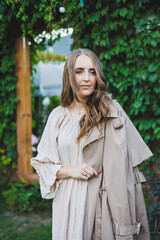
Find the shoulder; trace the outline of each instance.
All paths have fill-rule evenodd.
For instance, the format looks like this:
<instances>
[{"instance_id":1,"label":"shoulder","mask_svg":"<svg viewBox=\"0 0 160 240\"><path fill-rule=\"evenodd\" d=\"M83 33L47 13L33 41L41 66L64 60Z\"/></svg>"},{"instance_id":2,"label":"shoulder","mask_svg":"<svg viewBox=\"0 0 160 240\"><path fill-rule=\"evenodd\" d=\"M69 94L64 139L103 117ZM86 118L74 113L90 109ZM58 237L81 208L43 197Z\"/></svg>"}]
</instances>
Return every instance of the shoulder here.
<instances>
[{"instance_id":1,"label":"shoulder","mask_svg":"<svg viewBox=\"0 0 160 240\"><path fill-rule=\"evenodd\" d=\"M108 94L106 95L109 105L113 105L118 108L121 109L122 109L122 108L119 102L114 98L112 94Z\"/></svg>"},{"instance_id":2,"label":"shoulder","mask_svg":"<svg viewBox=\"0 0 160 240\"><path fill-rule=\"evenodd\" d=\"M62 115L63 113L64 115L64 108L61 106L57 106L59 107L54 108L50 113L48 117L50 118Z\"/></svg>"},{"instance_id":3,"label":"shoulder","mask_svg":"<svg viewBox=\"0 0 160 240\"><path fill-rule=\"evenodd\" d=\"M62 118L64 118L66 110L65 112L65 108L61 107L63 106L59 106L55 108L50 112L49 116L48 114L48 119L47 121L48 123L57 124L61 121Z\"/></svg>"},{"instance_id":4,"label":"shoulder","mask_svg":"<svg viewBox=\"0 0 160 240\"><path fill-rule=\"evenodd\" d=\"M69 111L68 111L67 107L57 106L59 107L54 108L50 113L48 117L48 118L47 122L51 125L53 126L53 125L59 129L70 121Z\"/></svg>"},{"instance_id":5,"label":"shoulder","mask_svg":"<svg viewBox=\"0 0 160 240\"><path fill-rule=\"evenodd\" d=\"M116 117L120 117L124 116L124 112L125 113L122 107L119 102L115 99L114 99L112 94L109 94L106 96L107 98L109 110L109 115L111 118L114 117L112 118Z\"/></svg>"}]
</instances>

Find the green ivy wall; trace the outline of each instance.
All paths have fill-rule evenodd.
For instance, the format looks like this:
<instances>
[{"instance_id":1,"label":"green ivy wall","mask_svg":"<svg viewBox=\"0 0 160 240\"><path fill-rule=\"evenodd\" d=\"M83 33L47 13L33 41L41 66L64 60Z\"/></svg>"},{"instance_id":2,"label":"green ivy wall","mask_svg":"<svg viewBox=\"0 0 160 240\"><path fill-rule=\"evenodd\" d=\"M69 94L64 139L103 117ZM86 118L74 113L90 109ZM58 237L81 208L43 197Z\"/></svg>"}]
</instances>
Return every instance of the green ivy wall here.
<instances>
[{"instance_id":1,"label":"green ivy wall","mask_svg":"<svg viewBox=\"0 0 160 240\"><path fill-rule=\"evenodd\" d=\"M68 25L74 28L73 37L75 40L72 48L86 47L91 49L96 52L102 62L106 78L108 89L120 103L130 117L153 152L156 158L160 152L159 144L160 140L160 6L158 1L140 0L133 1L119 0L114 1L108 0L96 0L88 1L84 4L69 5L67 0L63 2L66 7Z\"/></svg>"}]
</instances>

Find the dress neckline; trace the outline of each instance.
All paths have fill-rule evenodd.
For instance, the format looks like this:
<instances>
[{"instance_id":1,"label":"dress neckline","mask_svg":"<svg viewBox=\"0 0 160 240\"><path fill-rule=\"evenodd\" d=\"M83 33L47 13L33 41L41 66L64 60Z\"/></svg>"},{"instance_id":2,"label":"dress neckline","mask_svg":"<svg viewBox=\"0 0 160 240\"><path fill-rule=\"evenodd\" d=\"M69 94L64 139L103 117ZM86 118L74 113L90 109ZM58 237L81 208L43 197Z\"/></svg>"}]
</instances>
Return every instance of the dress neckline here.
<instances>
[{"instance_id":1,"label":"dress neckline","mask_svg":"<svg viewBox=\"0 0 160 240\"><path fill-rule=\"evenodd\" d=\"M75 116L72 115L70 110L69 107L66 107L66 109L70 117L70 119L77 121L81 121L80 120L82 116L77 116L79 115Z\"/></svg>"}]
</instances>

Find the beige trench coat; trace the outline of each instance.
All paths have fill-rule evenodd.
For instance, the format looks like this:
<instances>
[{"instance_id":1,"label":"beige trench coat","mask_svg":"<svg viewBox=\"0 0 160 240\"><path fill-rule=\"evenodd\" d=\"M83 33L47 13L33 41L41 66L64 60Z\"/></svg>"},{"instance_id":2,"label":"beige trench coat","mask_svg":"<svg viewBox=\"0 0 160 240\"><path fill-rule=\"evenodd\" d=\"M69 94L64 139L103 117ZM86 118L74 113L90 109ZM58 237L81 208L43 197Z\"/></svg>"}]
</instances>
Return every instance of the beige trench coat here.
<instances>
[{"instance_id":1,"label":"beige trench coat","mask_svg":"<svg viewBox=\"0 0 160 240\"><path fill-rule=\"evenodd\" d=\"M83 150L83 157L85 162L95 168L99 174L98 178L95 177L88 180L88 189L86 209L85 222L84 240L149 240L150 238L148 223L141 184L146 181L143 175L138 169L138 165L152 156L151 152L130 120L120 105L114 100L110 100L110 113L108 122L106 128L102 128L102 134L99 140L100 134L99 130L95 128L86 140Z\"/></svg>"}]
</instances>

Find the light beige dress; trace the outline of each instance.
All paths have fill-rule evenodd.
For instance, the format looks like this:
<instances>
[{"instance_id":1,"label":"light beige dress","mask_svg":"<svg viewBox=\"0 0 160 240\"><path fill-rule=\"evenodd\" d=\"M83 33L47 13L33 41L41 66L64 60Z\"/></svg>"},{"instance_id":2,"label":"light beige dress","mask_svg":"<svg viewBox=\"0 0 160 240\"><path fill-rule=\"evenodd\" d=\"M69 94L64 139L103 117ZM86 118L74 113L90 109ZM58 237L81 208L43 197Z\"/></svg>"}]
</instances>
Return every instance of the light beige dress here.
<instances>
[{"instance_id":1,"label":"light beige dress","mask_svg":"<svg viewBox=\"0 0 160 240\"><path fill-rule=\"evenodd\" d=\"M56 180L56 172L63 166L77 166L83 164L82 159L82 150L85 138L83 136L77 144L76 139L79 132L79 117L75 117L71 116L69 109L59 106L53 110L50 114L37 149L38 151L37 156L31 159L31 164L36 170L40 178L40 186L42 197L48 199L54 198L52 209L52 240L83 240L84 228L85 205L87 193L87 181L72 178Z\"/></svg>"}]
</instances>

